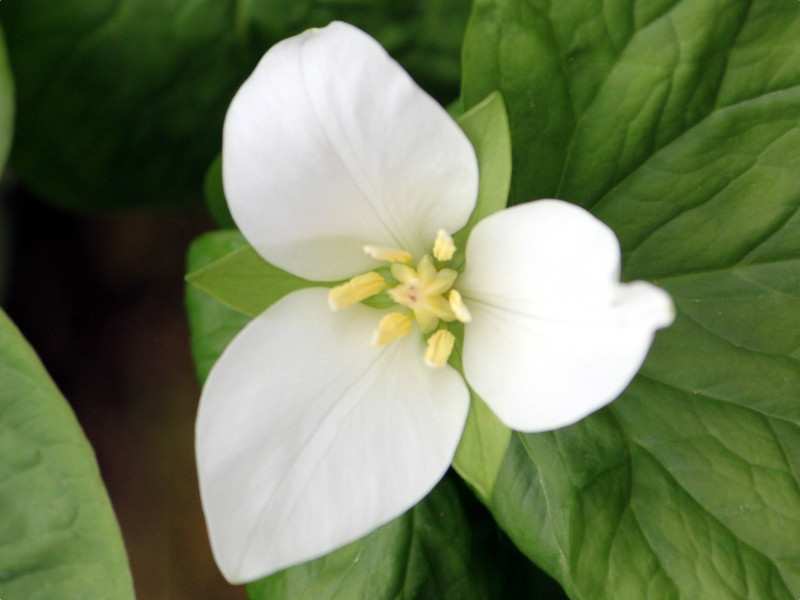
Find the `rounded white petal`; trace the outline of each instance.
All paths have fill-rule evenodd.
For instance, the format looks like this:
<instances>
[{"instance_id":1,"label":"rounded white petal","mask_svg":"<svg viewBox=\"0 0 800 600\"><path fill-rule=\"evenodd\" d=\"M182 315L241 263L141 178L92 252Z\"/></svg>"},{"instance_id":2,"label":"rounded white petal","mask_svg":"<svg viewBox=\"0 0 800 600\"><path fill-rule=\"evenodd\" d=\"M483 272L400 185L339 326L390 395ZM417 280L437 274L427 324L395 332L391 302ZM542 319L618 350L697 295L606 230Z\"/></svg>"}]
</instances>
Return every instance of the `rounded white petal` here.
<instances>
[{"instance_id":1,"label":"rounded white petal","mask_svg":"<svg viewBox=\"0 0 800 600\"><path fill-rule=\"evenodd\" d=\"M612 230L583 209L559 200L539 200L499 212L480 222L472 231L466 249L466 270L456 283L473 317L465 327L463 363L467 381L508 427L527 432L550 430L572 424L615 399L635 376L648 352L656 330L670 324L675 316L672 301L666 292L646 282L619 283L620 250Z\"/></svg>"},{"instance_id":2,"label":"rounded white petal","mask_svg":"<svg viewBox=\"0 0 800 600\"><path fill-rule=\"evenodd\" d=\"M269 50L235 96L226 116L223 138L223 182L232 216L247 239L266 260L299 276L317 280L338 280L372 268L377 262L362 251L364 244L404 249L418 257L431 247L440 228L453 232L465 225L475 205L478 185L477 161L470 142L446 112L409 77L375 40L351 25L335 22L322 29L312 30L279 43Z\"/></svg>"},{"instance_id":3,"label":"rounded white petal","mask_svg":"<svg viewBox=\"0 0 800 600\"><path fill-rule=\"evenodd\" d=\"M203 390L196 428L196 446L201 496L215 558L224 576L233 583L250 581L325 554L364 535L415 505L440 480L451 462L468 412L469 395L465 383L453 368L430 369L423 363L424 345L420 335L410 335L383 348L372 348L370 338L384 312L358 304L333 314L327 307L327 290L311 288L289 294L251 322L230 344L213 368Z\"/></svg>"}]
</instances>

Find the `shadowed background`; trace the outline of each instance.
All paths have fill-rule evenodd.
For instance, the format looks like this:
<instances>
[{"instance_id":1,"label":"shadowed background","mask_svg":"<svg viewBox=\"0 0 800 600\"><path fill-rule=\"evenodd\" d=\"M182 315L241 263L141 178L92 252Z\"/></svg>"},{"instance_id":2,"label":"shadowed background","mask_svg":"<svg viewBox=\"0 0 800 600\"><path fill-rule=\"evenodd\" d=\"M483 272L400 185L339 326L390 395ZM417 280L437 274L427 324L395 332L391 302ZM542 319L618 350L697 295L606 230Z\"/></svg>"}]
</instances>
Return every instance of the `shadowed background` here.
<instances>
[{"instance_id":1,"label":"shadowed background","mask_svg":"<svg viewBox=\"0 0 800 600\"><path fill-rule=\"evenodd\" d=\"M4 223L12 236L7 246L4 307L34 348L75 411L95 452L124 536L139 600L244 600L244 589L225 584L212 560L199 502L193 453L193 424L199 392L190 356L188 327L183 306L184 253L192 237L213 227L204 210L161 211L121 216L84 216L67 213L44 204L12 177L3 186Z\"/></svg>"}]
</instances>

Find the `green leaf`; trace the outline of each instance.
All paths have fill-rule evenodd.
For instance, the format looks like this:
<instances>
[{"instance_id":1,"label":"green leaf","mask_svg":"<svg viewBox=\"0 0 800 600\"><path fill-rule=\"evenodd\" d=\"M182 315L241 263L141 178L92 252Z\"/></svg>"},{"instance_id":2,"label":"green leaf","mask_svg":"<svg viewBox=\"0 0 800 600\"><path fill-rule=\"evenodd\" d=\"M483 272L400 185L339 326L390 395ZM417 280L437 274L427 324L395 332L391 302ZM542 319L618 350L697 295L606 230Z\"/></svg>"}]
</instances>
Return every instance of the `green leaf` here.
<instances>
[{"instance_id":1,"label":"green leaf","mask_svg":"<svg viewBox=\"0 0 800 600\"><path fill-rule=\"evenodd\" d=\"M235 228L236 226L228 208L224 193L222 178L222 165L221 154L219 154L211 164L206 174L204 181L204 196L206 205L215 221L220 228Z\"/></svg>"},{"instance_id":2,"label":"green leaf","mask_svg":"<svg viewBox=\"0 0 800 600\"><path fill-rule=\"evenodd\" d=\"M499 530L491 519L466 491L461 491L457 479L447 477L417 507L365 537L323 558L286 570L248 586L248 594L252 600L342 599L365 598L372 600L405 598L419 600L537 598L543 600L560 600L564 598L559 588L525 559ZM195 286L187 285L187 306L191 328L192 349L200 381L204 381L211 366L234 336L249 321L248 317L227 307ZM190 248L188 270L200 269L246 244L238 232L220 231L199 237Z\"/></svg>"},{"instance_id":3,"label":"green leaf","mask_svg":"<svg viewBox=\"0 0 800 600\"><path fill-rule=\"evenodd\" d=\"M485 503L518 546L564 585L574 599L794 599L800 596L800 287L800 50L800 3L763 0L650 0L646 2L547 2L536 0L477 0L465 46L463 97L468 108L494 89L501 91L508 107L514 154L511 204L542 197L560 197L589 208L618 233L623 250L623 279L651 279L671 293L679 310L676 324L659 334L642 371L619 400L580 424L548 434L512 435L500 467L494 457L464 474L495 482Z\"/></svg>"},{"instance_id":4,"label":"green leaf","mask_svg":"<svg viewBox=\"0 0 800 600\"><path fill-rule=\"evenodd\" d=\"M127 559L117 523L99 473L93 452L68 405L48 376L35 354L9 319L0 310L0 597L5 599L46 600L76 600L86 598L134 599L134 594Z\"/></svg>"},{"instance_id":5,"label":"green leaf","mask_svg":"<svg viewBox=\"0 0 800 600\"><path fill-rule=\"evenodd\" d=\"M496 550L497 540L473 533L455 486L449 478L445 478L424 500L405 514L361 539L324 557L284 571L247 586L249 600L347 600L358 598L377 600L413 599L418 600L484 600L507 597L508 587L524 594L525 588L520 583L528 584L524 564L514 579L502 577L508 565L502 565L489 551Z\"/></svg>"},{"instance_id":6,"label":"green leaf","mask_svg":"<svg viewBox=\"0 0 800 600\"><path fill-rule=\"evenodd\" d=\"M206 168L217 153L224 114L236 89L250 73L263 53L274 43L313 26L323 26L336 19L349 21L376 37L421 84L445 103L458 95L460 48L470 4L468 0L415 0L399 3L392 0L268 0L244 2L233 0L138 0L129 4L110 0L27 0L20 2L7 0L1 4L12 62L18 84L18 133L12 161L20 174L46 198L72 209L106 209L148 205L197 203Z\"/></svg>"},{"instance_id":7,"label":"green leaf","mask_svg":"<svg viewBox=\"0 0 800 600\"><path fill-rule=\"evenodd\" d=\"M0 172L4 168L11 145L13 132L14 114L14 83L6 49L5 38L2 28L0 28Z\"/></svg>"},{"instance_id":8,"label":"green leaf","mask_svg":"<svg viewBox=\"0 0 800 600\"><path fill-rule=\"evenodd\" d=\"M331 283L321 283L309 281L293 275L266 262L250 245L246 244L238 233L233 236L232 232L212 232L194 242L193 247L205 244L217 246L221 243L229 243L230 239L241 240L244 245L239 245L225 255L213 262L191 272L186 276L186 280L229 307L251 317L259 315L270 306L289 292L309 287L331 286Z\"/></svg>"}]
</instances>

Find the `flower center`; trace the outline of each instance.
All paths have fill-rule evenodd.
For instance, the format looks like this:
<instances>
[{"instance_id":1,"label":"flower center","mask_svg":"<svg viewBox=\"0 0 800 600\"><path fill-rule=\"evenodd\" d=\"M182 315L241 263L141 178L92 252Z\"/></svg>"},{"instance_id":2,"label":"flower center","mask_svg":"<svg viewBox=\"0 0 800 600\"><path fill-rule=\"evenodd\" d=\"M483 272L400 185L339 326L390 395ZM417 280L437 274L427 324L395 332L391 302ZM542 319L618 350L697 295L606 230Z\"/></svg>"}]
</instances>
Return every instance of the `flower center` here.
<instances>
[{"instance_id":1,"label":"flower center","mask_svg":"<svg viewBox=\"0 0 800 600\"><path fill-rule=\"evenodd\" d=\"M412 324L415 320L422 334L427 336L427 348L425 354L425 363L432 367L443 367L447 362L454 346L455 338L445 324L455 321L466 323L472 319L458 291L452 288L459 273L447 267L437 268L437 262L440 266L453 258L456 248L452 238L445 230L439 230L433 246L432 257L426 254L414 266L411 261L413 255L401 249L375 246L365 246L364 251L374 258L391 263L390 269L391 277L388 281L377 272L367 272L331 289L329 293L329 305L333 311L366 299L380 293L385 289L398 310L387 315L381 320L372 337L372 346L383 346L410 333Z\"/></svg>"}]
</instances>

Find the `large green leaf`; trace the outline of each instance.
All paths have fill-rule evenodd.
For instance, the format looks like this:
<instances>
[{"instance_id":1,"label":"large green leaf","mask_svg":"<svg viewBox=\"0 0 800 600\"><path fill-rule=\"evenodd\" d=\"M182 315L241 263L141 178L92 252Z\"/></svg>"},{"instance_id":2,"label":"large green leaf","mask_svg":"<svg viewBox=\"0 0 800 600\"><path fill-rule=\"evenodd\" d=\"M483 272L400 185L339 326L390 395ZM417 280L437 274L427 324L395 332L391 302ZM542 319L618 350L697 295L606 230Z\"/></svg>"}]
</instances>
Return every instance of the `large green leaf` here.
<instances>
[{"instance_id":1,"label":"large green leaf","mask_svg":"<svg viewBox=\"0 0 800 600\"><path fill-rule=\"evenodd\" d=\"M11 145L13 131L14 111L14 88L13 79L6 49L5 37L0 27L0 173L4 167Z\"/></svg>"},{"instance_id":2,"label":"large green leaf","mask_svg":"<svg viewBox=\"0 0 800 600\"><path fill-rule=\"evenodd\" d=\"M3 171L11 144L13 132L14 102L14 95L13 80L7 55L4 35L0 27L0 174ZM8 257L9 253L7 223L4 206L0 200L0 297L2 297L5 289L5 283L8 266Z\"/></svg>"},{"instance_id":3,"label":"large green leaf","mask_svg":"<svg viewBox=\"0 0 800 600\"><path fill-rule=\"evenodd\" d=\"M619 400L581 424L548 434L511 436L503 462L489 451L482 470L468 465L465 478L494 482L490 490L475 489L520 548L561 581L574 599L796 599L800 592L800 194L800 3L775 0L651 0L640 2L513 0L477 0L465 47L464 97L467 108L495 89L502 91L508 107L514 154L513 204L539 197L561 197L589 208L617 232L623 248L624 279L652 279L672 293L679 311L675 325L659 334L641 373Z\"/></svg>"},{"instance_id":4,"label":"large green leaf","mask_svg":"<svg viewBox=\"0 0 800 600\"><path fill-rule=\"evenodd\" d=\"M525 598L545 600L563 600L563 593L553 582L521 556L473 499L464 496L458 483L446 478L425 500L402 516L361 539L323 558L286 570L248 586L248 595L254 600L340 599L365 598L372 600L446 600L504 600L508 598ZM192 349L200 380L204 381L213 363L233 337L250 318L226 306L196 285L188 284L187 289L187 306L192 334ZM200 237L191 245L187 269L198 272L247 244L237 231L218 231Z\"/></svg>"},{"instance_id":5,"label":"large green leaf","mask_svg":"<svg viewBox=\"0 0 800 600\"><path fill-rule=\"evenodd\" d=\"M35 354L9 319L0 310L0 598L34 600L76 600L88 598L134 599L133 588L122 539L91 449L68 405L48 376Z\"/></svg>"},{"instance_id":6,"label":"large green leaf","mask_svg":"<svg viewBox=\"0 0 800 600\"><path fill-rule=\"evenodd\" d=\"M197 202L206 167L218 151L223 115L232 96L269 45L312 26L322 26L334 19L347 20L373 34L426 87L446 102L457 95L460 47L469 7L469 0L416 0L400 3L389 0L140 0L131 3L121 0L5 0L0 6L18 86L18 135L12 159L21 176L48 198L71 208L115 208L153 204Z\"/></svg>"},{"instance_id":7,"label":"large green leaf","mask_svg":"<svg viewBox=\"0 0 800 600\"><path fill-rule=\"evenodd\" d=\"M320 559L287 570L247 586L250 600L349 600L359 598L374 600L486 600L524 597L537 598L532 580L525 572L531 570L507 552L504 556L511 557L511 564L500 562L498 554L498 538L487 537L486 532L475 532L469 521L454 483L447 477L421 502L402 516L361 539Z\"/></svg>"}]
</instances>

